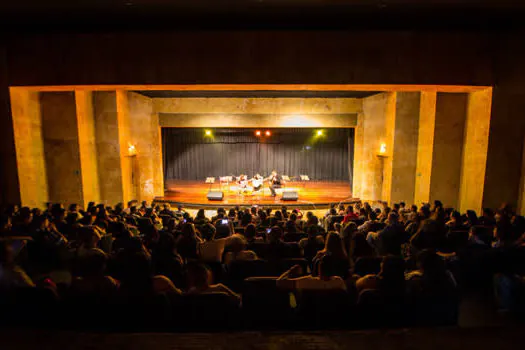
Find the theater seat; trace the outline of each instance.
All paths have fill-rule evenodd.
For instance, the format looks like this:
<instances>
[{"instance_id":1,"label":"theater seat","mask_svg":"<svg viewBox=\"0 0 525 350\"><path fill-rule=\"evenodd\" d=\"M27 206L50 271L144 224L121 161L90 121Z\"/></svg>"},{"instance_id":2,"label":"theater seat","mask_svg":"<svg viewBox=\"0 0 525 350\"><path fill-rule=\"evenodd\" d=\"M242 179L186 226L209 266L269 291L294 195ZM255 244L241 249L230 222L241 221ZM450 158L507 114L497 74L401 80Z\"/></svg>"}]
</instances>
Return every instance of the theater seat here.
<instances>
[{"instance_id":1,"label":"theater seat","mask_svg":"<svg viewBox=\"0 0 525 350\"><path fill-rule=\"evenodd\" d=\"M184 322L179 327L198 330L211 329L215 330L220 329L226 329L233 328L240 324L240 308L238 303L229 295L225 293L209 293L205 294L184 295L178 305L178 308L174 309L173 318L179 318Z\"/></svg>"},{"instance_id":2,"label":"theater seat","mask_svg":"<svg viewBox=\"0 0 525 350\"><path fill-rule=\"evenodd\" d=\"M406 302L406 298L404 295L398 296L384 296L380 291L372 289L362 290L358 297L357 304L358 317L359 321L356 325L363 328L370 327L401 327L407 325L413 315L413 311Z\"/></svg>"},{"instance_id":3,"label":"theater seat","mask_svg":"<svg viewBox=\"0 0 525 350\"><path fill-rule=\"evenodd\" d=\"M376 274L380 272L380 268L382 260L382 257L359 257L355 263L354 269L354 273L362 277L369 274Z\"/></svg>"},{"instance_id":4,"label":"theater seat","mask_svg":"<svg viewBox=\"0 0 525 350\"><path fill-rule=\"evenodd\" d=\"M268 263L264 260L259 259L255 260L247 261L239 260L231 262L227 268L227 273L226 284L235 291L240 291L244 280L249 277L269 276L270 272L268 269Z\"/></svg>"},{"instance_id":5,"label":"theater seat","mask_svg":"<svg viewBox=\"0 0 525 350\"><path fill-rule=\"evenodd\" d=\"M355 297L348 292L341 290L327 290L317 291L306 290L296 293L297 303L297 314L303 327L311 328L342 327L347 327L355 317L354 313Z\"/></svg>"},{"instance_id":6,"label":"theater seat","mask_svg":"<svg viewBox=\"0 0 525 350\"><path fill-rule=\"evenodd\" d=\"M293 310L290 304L290 292L276 288L276 277L251 277L244 280L242 291L242 299L243 319L252 326L271 328L283 326L293 318Z\"/></svg>"},{"instance_id":7,"label":"theater seat","mask_svg":"<svg viewBox=\"0 0 525 350\"><path fill-rule=\"evenodd\" d=\"M284 236L284 241L287 242L293 242L295 243L300 241L301 239L309 237L308 236L306 233L302 232L295 232L293 233L285 233Z\"/></svg>"}]
</instances>

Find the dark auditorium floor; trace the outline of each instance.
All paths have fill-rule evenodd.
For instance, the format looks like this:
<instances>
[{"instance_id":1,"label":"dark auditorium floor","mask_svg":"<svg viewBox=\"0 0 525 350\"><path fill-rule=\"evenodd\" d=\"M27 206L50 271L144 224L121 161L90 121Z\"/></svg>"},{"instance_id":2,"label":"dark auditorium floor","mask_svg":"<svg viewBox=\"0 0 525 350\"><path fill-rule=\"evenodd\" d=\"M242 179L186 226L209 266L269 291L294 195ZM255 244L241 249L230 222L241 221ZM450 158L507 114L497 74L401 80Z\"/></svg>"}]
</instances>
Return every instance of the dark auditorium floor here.
<instances>
[{"instance_id":1,"label":"dark auditorium floor","mask_svg":"<svg viewBox=\"0 0 525 350\"><path fill-rule=\"evenodd\" d=\"M376 350L383 349L396 350L400 349L461 350L473 349L478 350L491 349L503 350L523 348L525 337L525 327L493 327L491 328L446 328L361 331L287 332L261 332L168 334L164 333L122 334L87 333L40 331L0 331L0 349L5 350L27 350L31 349L50 350L60 349L89 350L109 349L114 350L135 350L150 349L154 350L173 349L261 350L266 349L276 350L329 349Z\"/></svg>"}]
</instances>

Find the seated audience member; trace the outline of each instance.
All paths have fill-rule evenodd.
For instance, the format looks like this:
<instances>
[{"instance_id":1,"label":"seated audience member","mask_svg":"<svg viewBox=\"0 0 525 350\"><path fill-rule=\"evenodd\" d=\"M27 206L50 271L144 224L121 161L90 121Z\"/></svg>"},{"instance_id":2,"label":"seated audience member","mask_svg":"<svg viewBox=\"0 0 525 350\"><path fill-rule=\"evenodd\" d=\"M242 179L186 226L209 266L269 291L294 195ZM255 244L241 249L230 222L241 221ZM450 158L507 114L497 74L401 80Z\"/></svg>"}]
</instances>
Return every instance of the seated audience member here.
<instances>
[{"instance_id":1,"label":"seated audience member","mask_svg":"<svg viewBox=\"0 0 525 350\"><path fill-rule=\"evenodd\" d=\"M10 216L6 215L0 214L0 236L7 236L11 234L12 225L12 221Z\"/></svg>"},{"instance_id":2,"label":"seated audience member","mask_svg":"<svg viewBox=\"0 0 525 350\"><path fill-rule=\"evenodd\" d=\"M35 285L31 279L20 266L16 265L15 261L15 257L16 252L14 251L12 243L8 241L0 241L0 290L7 290L20 287L34 287Z\"/></svg>"},{"instance_id":3,"label":"seated audience member","mask_svg":"<svg viewBox=\"0 0 525 350\"><path fill-rule=\"evenodd\" d=\"M17 221L13 224L12 231L13 236L31 236L33 232L31 224L33 220L33 215L29 207L22 207L19 212L17 217Z\"/></svg>"},{"instance_id":4,"label":"seated audience member","mask_svg":"<svg viewBox=\"0 0 525 350\"><path fill-rule=\"evenodd\" d=\"M269 227L270 225L270 219L266 212L267 211L260 210L258 214L259 218L259 226L264 227Z\"/></svg>"},{"instance_id":5,"label":"seated audience member","mask_svg":"<svg viewBox=\"0 0 525 350\"><path fill-rule=\"evenodd\" d=\"M446 223L446 225L450 231L463 230L465 229L465 226L463 225L462 218L461 214L457 211L453 211L450 216L450 220Z\"/></svg>"},{"instance_id":6,"label":"seated audience member","mask_svg":"<svg viewBox=\"0 0 525 350\"><path fill-rule=\"evenodd\" d=\"M368 216L366 210L364 208L360 208L359 211L358 221L359 220L364 221L366 220Z\"/></svg>"},{"instance_id":7,"label":"seated audience member","mask_svg":"<svg viewBox=\"0 0 525 350\"><path fill-rule=\"evenodd\" d=\"M270 231L268 235L268 239L269 241L267 250L265 258L269 260L276 260L288 258L292 257L291 246L283 241L283 232L281 228L277 226L273 226Z\"/></svg>"},{"instance_id":8,"label":"seated audience member","mask_svg":"<svg viewBox=\"0 0 525 350\"><path fill-rule=\"evenodd\" d=\"M340 204L337 209L337 214L340 215L344 216L346 212L346 208L345 208L344 204Z\"/></svg>"},{"instance_id":9,"label":"seated audience member","mask_svg":"<svg viewBox=\"0 0 525 350\"><path fill-rule=\"evenodd\" d=\"M217 211L217 215L213 217L212 216L211 222L214 223L217 221L217 220L226 218L226 212L224 208L218 208Z\"/></svg>"},{"instance_id":10,"label":"seated audience member","mask_svg":"<svg viewBox=\"0 0 525 350\"><path fill-rule=\"evenodd\" d=\"M209 222L208 218L206 218L204 209L199 209L194 219L194 224L198 226L206 224Z\"/></svg>"},{"instance_id":11,"label":"seated audience member","mask_svg":"<svg viewBox=\"0 0 525 350\"><path fill-rule=\"evenodd\" d=\"M299 231L300 231L297 226L297 215L295 214L291 214L288 221L286 221L285 227L285 231L288 233L295 233Z\"/></svg>"},{"instance_id":12,"label":"seated audience member","mask_svg":"<svg viewBox=\"0 0 525 350\"><path fill-rule=\"evenodd\" d=\"M332 256L326 255L320 259L318 268L319 272L318 276L314 276L310 275L302 276L304 273L300 265L295 265L289 270L283 273L276 281L277 287L286 289L299 290L341 290L346 291L347 289L345 282L338 274L338 265Z\"/></svg>"},{"instance_id":13,"label":"seated audience member","mask_svg":"<svg viewBox=\"0 0 525 350\"><path fill-rule=\"evenodd\" d=\"M188 287L187 294L204 294L215 293L219 292L228 294L234 302L240 303L241 299L239 295L231 290L226 286L222 284L212 284L213 278L212 273L208 267L203 264L190 264L188 267Z\"/></svg>"},{"instance_id":14,"label":"seated audience member","mask_svg":"<svg viewBox=\"0 0 525 350\"><path fill-rule=\"evenodd\" d=\"M433 251L428 249L420 252L417 256L417 265L418 269L407 274L407 285L410 294L419 296L445 298L454 296L456 289L456 282L452 274L446 269L444 260Z\"/></svg>"},{"instance_id":15,"label":"seated audience member","mask_svg":"<svg viewBox=\"0 0 525 350\"><path fill-rule=\"evenodd\" d=\"M95 226L87 226L79 228L79 235L80 245L77 251L77 256L82 257L90 255L97 252L96 250L101 239L101 235L99 229Z\"/></svg>"},{"instance_id":16,"label":"seated audience member","mask_svg":"<svg viewBox=\"0 0 525 350\"><path fill-rule=\"evenodd\" d=\"M210 224L205 224L201 229L201 234L204 241L199 244L199 256L202 261L209 262L221 262L224 251L226 246L231 238L229 235L223 238L216 238L216 234L217 230L214 226ZM229 227L228 224L218 224L217 229L225 226Z\"/></svg>"},{"instance_id":17,"label":"seated audience member","mask_svg":"<svg viewBox=\"0 0 525 350\"><path fill-rule=\"evenodd\" d=\"M94 225L97 218L98 208L95 206L93 206L87 211L85 216L81 219L79 221L80 224L84 226L87 226Z\"/></svg>"},{"instance_id":18,"label":"seated audience member","mask_svg":"<svg viewBox=\"0 0 525 350\"><path fill-rule=\"evenodd\" d=\"M354 220L358 219L358 215L355 213L352 205L349 205L346 210L342 223L344 224L352 220Z\"/></svg>"},{"instance_id":19,"label":"seated audience member","mask_svg":"<svg viewBox=\"0 0 525 350\"><path fill-rule=\"evenodd\" d=\"M317 253L323 249L325 244L323 236L319 232L316 226L311 226L307 228L307 232L308 237L304 238L299 241L299 246L305 259L309 262L312 262L317 255Z\"/></svg>"},{"instance_id":20,"label":"seated audience member","mask_svg":"<svg viewBox=\"0 0 525 350\"><path fill-rule=\"evenodd\" d=\"M494 227L493 232L494 237L493 248L508 248L512 247L515 241L513 235L512 226L507 218L499 220Z\"/></svg>"},{"instance_id":21,"label":"seated audience member","mask_svg":"<svg viewBox=\"0 0 525 350\"><path fill-rule=\"evenodd\" d=\"M486 226L491 226L495 225L496 221L495 222L494 214L493 210L489 208L484 208L483 211L482 216L478 218L478 221L479 225Z\"/></svg>"},{"instance_id":22,"label":"seated audience member","mask_svg":"<svg viewBox=\"0 0 525 350\"><path fill-rule=\"evenodd\" d=\"M258 242L263 242L264 240L263 238L259 237L257 237L257 232L256 227L254 224L250 224L245 227L244 232L243 234L247 242L247 244L252 244Z\"/></svg>"},{"instance_id":23,"label":"seated audience member","mask_svg":"<svg viewBox=\"0 0 525 350\"><path fill-rule=\"evenodd\" d=\"M182 218L186 212L183 208L182 205L178 205L177 208L173 213L177 218Z\"/></svg>"},{"instance_id":24,"label":"seated audience member","mask_svg":"<svg viewBox=\"0 0 525 350\"><path fill-rule=\"evenodd\" d=\"M364 234L366 234L372 230L377 223L377 214L373 211L369 211L368 216L368 220L366 221L361 225L357 228L357 232Z\"/></svg>"},{"instance_id":25,"label":"seated audience member","mask_svg":"<svg viewBox=\"0 0 525 350\"><path fill-rule=\"evenodd\" d=\"M175 285L179 286L183 285L184 263L182 258L178 253L176 247L176 241L172 233L166 232L159 235L159 240L153 251L152 256L153 270L155 274L168 277Z\"/></svg>"},{"instance_id":26,"label":"seated audience member","mask_svg":"<svg viewBox=\"0 0 525 350\"><path fill-rule=\"evenodd\" d=\"M163 203L163 208L160 212L159 214L162 215L166 215L172 217L176 217L175 213L172 211L169 203L165 203L164 205ZM182 216L182 215L183 214L179 215Z\"/></svg>"},{"instance_id":27,"label":"seated audience member","mask_svg":"<svg viewBox=\"0 0 525 350\"><path fill-rule=\"evenodd\" d=\"M94 249L91 254L81 259L78 263L78 271L80 275L72 280L71 289L76 294L103 297L111 297L115 295L118 288L118 284L112 277L105 275L107 257L105 253L99 249Z\"/></svg>"},{"instance_id":28,"label":"seated audience member","mask_svg":"<svg viewBox=\"0 0 525 350\"><path fill-rule=\"evenodd\" d=\"M124 255L121 260L123 271L120 282L119 294L125 297L141 297L164 293L169 294L181 294L181 292L167 277L159 275L153 275L150 257L144 252L137 252Z\"/></svg>"},{"instance_id":29,"label":"seated audience member","mask_svg":"<svg viewBox=\"0 0 525 350\"><path fill-rule=\"evenodd\" d=\"M360 257L375 257L375 252L374 248L369 245L366 239L366 235L361 233L355 233L352 237L350 243L349 253L350 257L353 262L357 261Z\"/></svg>"},{"instance_id":30,"label":"seated audience member","mask_svg":"<svg viewBox=\"0 0 525 350\"><path fill-rule=\"evenodd\" d=\"M233 234L228 240L228 244L230 251L225 255L224 262L225 264L229 264L233 261L240 260L257 260L257 255L252 251L247 249L247 242L244 236L239 234Z\"/></svg>"},{"instance_id":31,"label":"seated audience member","mask_svg":"<svg viewBox=\"0 0 525 350\"><path fill-rule=\"evenodd\" d=\"M387 255L401 255L401 245L407 242L409 238L405 231L403 226L398 223L398 214L394 212L391 212L388 217L387 225L381 232L370 232L367 237L367 240L371 246L375 249L378 254L382 256Z\"/></svg>"},{"instance_id":32,"label":"seated audience member","mask_svg":"<svg viewBox=\"0 0 525 350\"><path fill-rule=\"evenodd\" d=\"M408 215L408 219L407 224L405 227L405 231L409 237L411 237L420 229L423 217L416 212L411 211Z\"/></svg>"},{"instance_id":33,"label":"seated audience member","mask_svg":"<svg viewBox=\"0 0 525 350\"><path fill-rule=\"evenodd\" d=\"M233 208L231 208L228 213L227 217L229 221L235 221L237 215L235 209Z\"/></svg>"},{"instance_id":34,"label":"seated audience member","mask_svg":"<svg viewBox=\"0 0 525 350\"><path fill-rule=\"evenodd\" d=\"M242 217L242 218L240 222L240 226L242 227L246 227L248 225L253 223L252 216L250 213L245 213Z\"/></svg>"},{"instance_id":35,"label":"seated audience member","mask_svg":"<svg viewBox=\"0 0 525 350\"><path fill-rule=\"evenodd\" d=\"M468 227L470 227L478 225L478 218L474 210L467 210L466 214L467 220L467 221L463 223Z\"/></svg>"},{"instance_id":36,"label":"seated audience member","mask_svg":"<svg viewBox=\"0 0 525 350\"><path fill-rule=\"evenodd\" d=\"M436 213L434 213L431 218L423 220L418 230L410 239L411 249L416 252L426 249L429 249L437 251L444 247L446 244L446 239L447 229L443 222L438 218Z\"/></svg>"},{"instance_id":37,"label":"seated audience member","mask_svg":"<svg viewBox=\"0 0 525 350\"><path fill-rule=\"evenodd\" d=\"M405 262L402 257L394 256L384 256L381 265L381 271L376 275L367 275L358 279L356 282L356 288L358 293L366 289L372 289L380 291L382 295L397 296L401 296L405 294Z\"/></svg>"},{"instance_id":38,"label":"seated audience member","mask_svg":"<svg viewBox=\"0 0 525 350\"><path fill-rule=\"evenodd\" d=\"M321 260L324 256L329 256L333 259L331 261L332 265L331 268L338 276L345 277L347 276L350 268L348 256L345 249L342 238L334 232L329 232L326 237L325 243L325 247L319 251L313 261L313 265L314 267L313 272L314 276L318 271L318 265Z\"/></svg>"},{"instance_id":39,"label":"seated audience member","mask_svg":"<svg viewBox=\"0 0 525 350\"><path fill-rule=\"evenodd\" d=\"M198 259L198 252L199 244L203 242L202 238L200 237L193 224L194 223L185 223L182 227L182 231L176 242L177 250L183 259Z\"/></svg>"}]
</instances>

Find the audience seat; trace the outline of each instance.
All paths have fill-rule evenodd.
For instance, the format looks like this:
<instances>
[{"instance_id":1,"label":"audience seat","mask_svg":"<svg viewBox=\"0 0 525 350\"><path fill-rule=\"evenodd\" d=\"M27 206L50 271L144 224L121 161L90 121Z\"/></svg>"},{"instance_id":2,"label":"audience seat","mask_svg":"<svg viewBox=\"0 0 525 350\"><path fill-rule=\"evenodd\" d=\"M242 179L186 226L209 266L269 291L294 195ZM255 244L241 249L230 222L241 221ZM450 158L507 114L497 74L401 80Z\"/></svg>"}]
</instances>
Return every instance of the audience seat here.
<instances>
[{"instance_id":1,"label":"audience seat","mask_svg":"<svg viewBox=\"0 0 525 350\"><path fill-rule=\"evenodd\" d=\"M244 280L249 277L255 277L266 276L270 275L270 271L268 269L268 264L266 260L257 259L257 260L246 261L240 260L234 261L230 263L227 269L227 275L226 284L231 288L236 291L240 291Z\"/></svg>"},{"instance_id":2,"label":"audience seat","mask_svg":"<svg viewBox=\"0 0 525 350\"><path fill-rule=\"evenodd\" d=\"M240 325L240 309L239 305L232 297L225 293L207 293L205 294L196 294L186 295L182 297L173 309L173 320L180 319L174 323L177 328L187 328L200 331L205 330L211 330L235 328Z\"/></svg>"},{"instance_id":3,"label":"audience seat","mask_svg":"<svg viewBox=\"0 0 525 350\"><path fill-rule=\"evenodd\" d=\"M358 297L357 307L359 318L359 322L354 325L365 328L370 327L403 327L410 321L409 318L413 314L406 304L405 296L389 297L384 296L380 291L371 289L361 291Z\"/></svg>"},{"instance_id":4,"label":"audience seat","mask_svg":"<svg viewBox=\"0 0 525 350\"><path fill-rule=\"evenodd\" d=\"M296 232L294 233L285 233L283 238L284 242L299 242L301 239L309 237L308 236L306 233L302 232Z\"/></svg>"},{"instance_id":5,"label":"audience seat","mask_svg":"<svg viewBox=\"0 0 525 350\"><path fill-rule=\"evenodd\" d=\"M290 292L276 288L276 277L251 277L244 280L242 291L242 297L243 319L251 325L259 327L271 328L285 326L293 317L293 310L290 304Z\"/></svg>"},{"instance_id":6,"label":"audience seat","mask_svg":"<svg viewBox=\"0 0 525 350\"><path fill-rule=\"evenodd\" d=\"M354 318L355 297L351 293L341 290L325 290L319 291L306 290L296 293L297 307L297 314L300 320L300 324L304 327L317 329L321 327L331 327L346 328Z\"/></svg>"},{"instance_id":7,"label":"audience seat","mask_svg":"<svg viewBox=\"0 0 525 350\"><path fill-rule=\"evenodd\" d=\"M382 261L382 257L359 257L355 263L354 269L354 273L362 277L369 274L376 274L380 272L380 266Z\"/></svg>"},{"instance_id":8,"label":"audience seat","mask_svg":"<svg viewBox=\"0 0 525 350\"><path fill-rule=\"evenodd\" d=\"M290 258L286 259L283 259L275 261L268 261L268 271L271 276L279 276L288 270L295 265L300 265L304 273L308 273L308 265L309 265L307 260L303 258Z\"/></svg>"}]
</instances>

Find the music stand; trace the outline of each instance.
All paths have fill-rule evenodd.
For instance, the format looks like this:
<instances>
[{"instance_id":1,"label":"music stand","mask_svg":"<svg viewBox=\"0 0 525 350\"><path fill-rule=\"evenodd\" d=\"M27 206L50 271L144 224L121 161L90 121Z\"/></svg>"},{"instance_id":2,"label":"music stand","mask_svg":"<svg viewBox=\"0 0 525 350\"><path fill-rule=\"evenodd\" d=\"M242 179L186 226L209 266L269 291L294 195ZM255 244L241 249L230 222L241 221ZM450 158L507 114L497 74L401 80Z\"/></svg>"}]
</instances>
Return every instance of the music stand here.
<instances>
[{"instance_id":1,"label":"music stand","mask_svg":"<svg viewBox=\"0 0 525 350\"><path fill-rule=\"evenodd\" d=\"M205 181L206 184L210 184L210 186L209 190L211 190L213 185L215 182L215 177L207 177Z\"/></svg>"},{"instance_id":2,"label":"music stand","mask_svg":"<svg viewBox=\"0 0 525 350\"><path fill-rule=\"evenodd\" d=\"M300 175L300 178L303 183L303 187L305 187L307 182L311 181L310 180L308 175Z\"/></svg>"}]
</instances>

